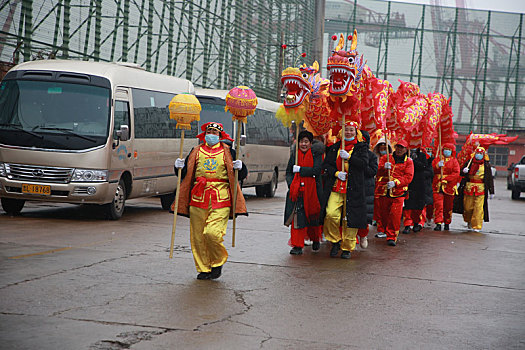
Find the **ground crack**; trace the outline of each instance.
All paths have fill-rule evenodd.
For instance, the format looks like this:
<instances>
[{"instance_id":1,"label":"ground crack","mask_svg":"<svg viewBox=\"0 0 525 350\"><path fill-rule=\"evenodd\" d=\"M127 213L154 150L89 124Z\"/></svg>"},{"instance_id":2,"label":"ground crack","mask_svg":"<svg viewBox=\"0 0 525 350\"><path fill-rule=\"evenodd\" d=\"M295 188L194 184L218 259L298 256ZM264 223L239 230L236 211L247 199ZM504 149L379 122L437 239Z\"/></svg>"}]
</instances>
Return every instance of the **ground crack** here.
<instances>
[{"instance_id":1,"label":"ground crack","mask_svg":"<svg viewBox=\"0 0 525 350\"><path fill-rule=\"evenodd\" d=\"M153 336L163 334L169 331L165 329L164 330L146 331L138 331L124 332L117 335L116 337L121 339L113 340L101 340L90 346L89 350L112 350L129 349L133 345L138 343L144 340L151 340Z\"/></svg>"}]
</instances>

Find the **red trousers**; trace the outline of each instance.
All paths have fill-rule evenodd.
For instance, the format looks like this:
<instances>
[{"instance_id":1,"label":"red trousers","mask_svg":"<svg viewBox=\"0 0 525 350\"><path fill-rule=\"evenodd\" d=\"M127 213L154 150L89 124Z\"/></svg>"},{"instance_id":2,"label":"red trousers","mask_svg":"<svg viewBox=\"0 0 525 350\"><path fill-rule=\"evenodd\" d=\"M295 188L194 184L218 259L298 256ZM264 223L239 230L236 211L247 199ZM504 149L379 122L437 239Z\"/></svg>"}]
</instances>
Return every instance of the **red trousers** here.
<instances>
[{"instance_id":1,"label":"red trousers","mask_svg":"<svg viewBox=\"0 0 525 350\"><path fill-rule=\"evenodd\" d=\"M424 212L423 210L424 221L426 222L426 220L432 220L433 216L433 211L434 209L433 204L428 204L430 205L426 205Z\"/></svg>"},{"instance_id":2,"label":"red trousers","mask_svg":"<svg viewBox=\"0 0 525 350\"><path fill-rule=\"evenodd\" d=\"M403 222L404 226L413 226L418 224L420 225L424 225L425 221L424 217L423 216L423 210L417 210L405 209L403 212L404 220Z\"/></svg>"},{"instance_id":3,"label":"red trousers","mask_svg":"<svg viewBox=\"0 0 525 350\"><path fill-rule=\"evenodd\" d=\"M367 228L363 229L358 229L357 236L360 237L366 237L369 233L369 227L367 224Z\"/></svg>"},{"instance_id":4,"label":"red trousers","mask_svg":"<svg viewBox=\"0 0 525 350\"><path fill-rule=\"evenodd\" d=\"M383 232L387 235L387 240L397 240L401 223L401 219L403 210L403 205L405 197L400 197L392 198L385 196L381 196L378 201L379 203L378 218L381 222L382 227L381 228L385 231L380 231L379 220L377 228L378 232Z\"/></svg>"},{"instance_id":5,"label":"red trousers","mask_svg":"<svg viewBox=\"0 0 525 350\"><path fill-rule=\"evenodd\" d=\"M313 242L319 242L321 238L322 234L322 226L307 227L299 229L294 228L292 222L291 229L291 238L288 244L294 247L304 247L304 242L307 237Z\"/></svg>"},{"instance_id":6,"label":"red trousers","mask_svg":"<svg viewBox=\"0 0 525 350\"><path fill-rule=\"evenodd\" d=\"M442 193L433 193L434 209L434 223L439 224L445 223L446 224L451 224L453 205L454 195L450 195Z\"/></svg>"}]
</instances>

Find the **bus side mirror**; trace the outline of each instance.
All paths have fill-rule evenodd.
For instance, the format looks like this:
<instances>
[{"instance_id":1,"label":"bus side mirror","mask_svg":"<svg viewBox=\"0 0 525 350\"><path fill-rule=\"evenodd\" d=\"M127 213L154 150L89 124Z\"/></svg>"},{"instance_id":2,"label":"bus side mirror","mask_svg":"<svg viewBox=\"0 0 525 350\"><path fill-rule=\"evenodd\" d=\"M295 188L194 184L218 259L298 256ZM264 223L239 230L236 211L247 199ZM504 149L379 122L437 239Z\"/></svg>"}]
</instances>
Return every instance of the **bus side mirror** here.
<instances>
[{"instance_id":1,"label":"bus side mirror","mask_svg":"<svg viewBox=\"0 0 525 350\"><path fill-rule=\"evenodd\" d=\"M129 140L129 126L127 125L121 125L120 130L117 130L116 133L117 134L117 138L122 141L126 141Z\"/></svg>"},{"instance_id":2,"label":"bus side mirror","mask_svg":"<svg viewBox=\"0 0 525 350\"><path fill-rule=\"evenodd\" d=\"M243 146L247 145L246 144L246 135L241 135L240 141L240 145Z\"/></svg>"}]
</instances>

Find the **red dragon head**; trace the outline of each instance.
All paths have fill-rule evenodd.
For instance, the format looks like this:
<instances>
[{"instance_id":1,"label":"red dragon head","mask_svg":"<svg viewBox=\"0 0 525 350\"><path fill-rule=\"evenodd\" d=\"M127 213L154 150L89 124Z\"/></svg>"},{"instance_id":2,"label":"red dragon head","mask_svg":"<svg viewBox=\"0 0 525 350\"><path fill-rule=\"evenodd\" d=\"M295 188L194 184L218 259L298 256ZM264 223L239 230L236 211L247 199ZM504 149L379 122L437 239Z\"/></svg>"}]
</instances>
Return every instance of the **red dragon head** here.
<instances>
[{"instance_id":1,"label":"red dragon head","mask_svg":"<svg viewBox=\"0 0 525 350\"><path fill-rule=\"evenodd\" d=\"M350 52L343 49L345 42L342 33L337 46L333 52L332 56L328 58L327 68L329 73L330 81L329 94L336 96L346 95L356 90L358 84L365 64L363 56L359 57L356 50L357 42L357 31L354 29L354 34L348 38L351 39L351 43Z\"/></svg>"}]
</instances>

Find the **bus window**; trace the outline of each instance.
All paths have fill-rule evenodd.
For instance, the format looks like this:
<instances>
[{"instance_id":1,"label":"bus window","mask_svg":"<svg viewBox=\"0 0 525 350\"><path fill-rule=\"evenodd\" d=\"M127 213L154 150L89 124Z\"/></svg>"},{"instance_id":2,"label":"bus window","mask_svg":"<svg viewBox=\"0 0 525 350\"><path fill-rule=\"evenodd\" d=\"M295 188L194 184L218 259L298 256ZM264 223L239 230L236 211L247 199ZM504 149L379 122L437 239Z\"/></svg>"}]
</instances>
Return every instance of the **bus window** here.
<instances>
[{"instance_id":1,"label":"bus window","mask_svg":"<svg viewBox=\"0 0 525 350\"><path fill-rule=\"evenodd\" d=\"M135 127L135 138L176 138L180 137L181 130L176 128L177 120L170 119L169 106L171 99L176 95L168 93L137 89L132 89ZM191 123L191 130L185 130L185 137L196 137L198 129L197 123Z\"/></svg>"},{"instance_id":2,"label":"bus window","mask_svg":"<svg viewBox=\"0 0 525 350\"><path fill-rule=\"evenodd\" d=\"M289 136L288 129L282 125L280 121L276 119L274 113L266 110L257 109L255 115L248 118L247 129L247 144L253 144L266 145L285 146L289 146Z\"/></svg>"},{"instance_id":3,"label":"bus window","mask_svg":"<svg viewBox=\"0 0 525 350\"><path fill-rule=\"evenodd\" d=\"M116 140L117 136L116 134L117 130L120 130L121 125L126 125L130 128L129 131L130 135L132 135L129 110L129 103L126 101L119 101L115 101L114 122L113 138Z\"/></svg>"}]
</instances>

